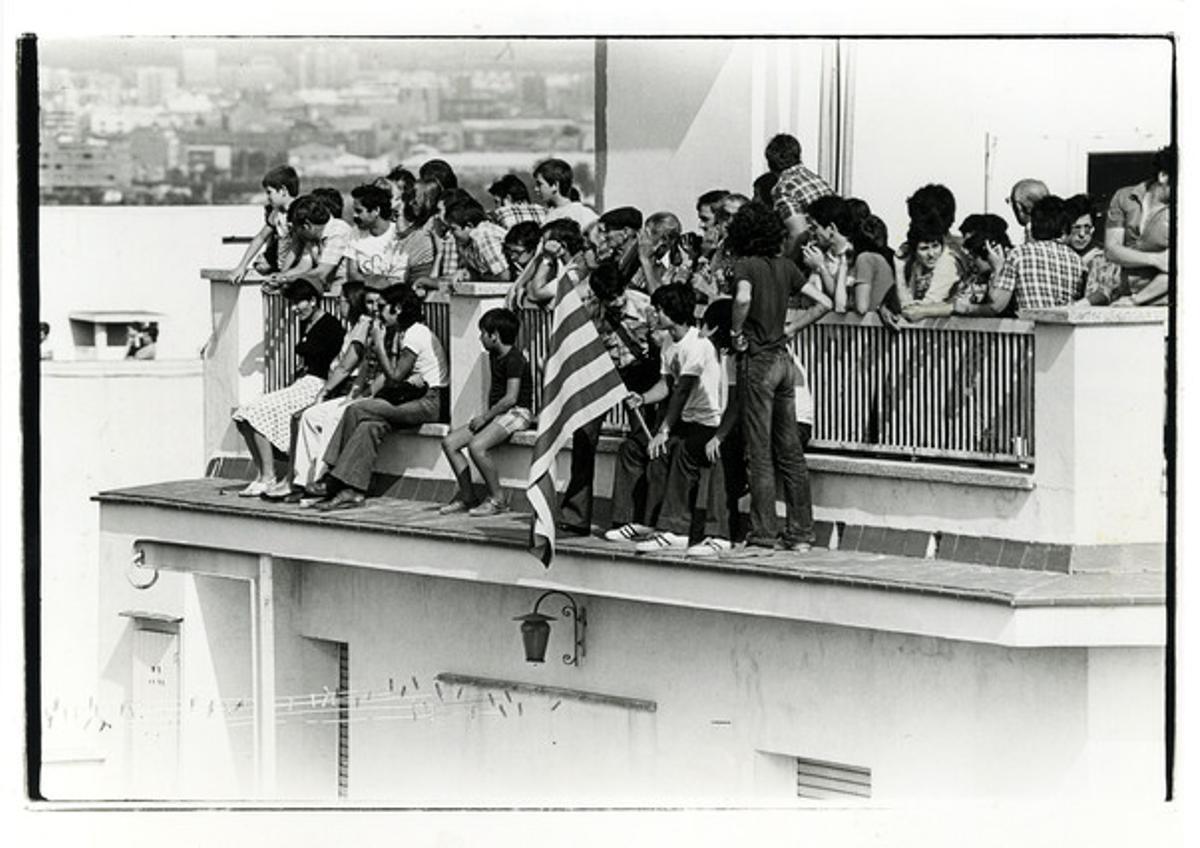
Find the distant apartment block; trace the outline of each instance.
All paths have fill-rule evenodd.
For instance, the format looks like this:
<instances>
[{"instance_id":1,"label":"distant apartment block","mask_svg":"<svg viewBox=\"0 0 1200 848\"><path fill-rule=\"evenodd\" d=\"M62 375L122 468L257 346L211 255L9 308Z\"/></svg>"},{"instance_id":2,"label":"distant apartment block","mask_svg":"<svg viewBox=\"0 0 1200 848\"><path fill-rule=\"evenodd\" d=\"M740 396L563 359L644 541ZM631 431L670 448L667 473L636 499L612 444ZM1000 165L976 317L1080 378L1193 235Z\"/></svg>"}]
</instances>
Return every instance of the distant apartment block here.
<instances>
[{"instance_id":1,"label":"distant apartment block","mask_svg":"<svg viewBox=\"0 0 1200 848\"><path fill-rule=\"evenodd\" d=\"M95 195L110 202L120 201L110 193L117 192L133 183L133 164L129 143L121 141L111 141L93 138L81 141L67 138L49 137L42 139L39 168L40 187L44 198L48 195L77 193Z\"/></svg>"},{"instance_id":2,"label":"distant apartment block","mask_svg":"<svg viewBox=\"0 0 1200 848\"><path fill-rule=\"evenodd\" d=\"M156 106L164 104L177 91L179 72L175 67L153 67L140 67L135 70L138 104L144 106Z\"/></svg>"}]
</instances>

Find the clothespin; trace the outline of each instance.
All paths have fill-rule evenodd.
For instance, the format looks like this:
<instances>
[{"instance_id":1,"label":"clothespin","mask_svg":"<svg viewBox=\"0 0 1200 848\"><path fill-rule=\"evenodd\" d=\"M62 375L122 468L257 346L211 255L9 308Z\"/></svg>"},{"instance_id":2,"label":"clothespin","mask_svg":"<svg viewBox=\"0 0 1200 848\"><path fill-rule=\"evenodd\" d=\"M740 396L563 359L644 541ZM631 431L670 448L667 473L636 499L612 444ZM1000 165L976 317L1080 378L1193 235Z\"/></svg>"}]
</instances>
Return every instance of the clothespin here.
<instances>
[{"instance_id":1,"label":"clothespin","mask_svg":"<svg viewBox=\"0 0 1200 848\"><path fill-rule=\"evenodd\" d=\"M419 691L419 684L417 679L414 674L411 679L414 686L414 690Z\"/></svg>"},{"instance_id":2,"label":"clothespin","mask_svg":"<svg viewBox=\"0 0 1200 848\"><path fill-rule=\"evenodd\" d=\"M560 700L556 700L552 705L550 709L550 711L555 711L561 704L561 698Z\"/></svg>"},{"instance_id":3,"label":"clothespin","mask_svg":"<svg viewBox=\"0 0 1200 848\"><path fill-rule=\"evenodd\" d=\"M493 707L496 706L496 702L493 693L489 691L488 696L490 702Z\"/></svg>"},{"instance_id":4,"label":"clothespin","mask_svg":"<svg viewBox=\"0 0 1200 848\"><path fill-rule=\"evenodd\" d=\"M442 692L439 683L435 681L435 690L439 701L443 700Z\"/></svg>"},{"instance_id":5,"label":"clothespin","mask_svg":"<svg viewBox=\"0 0 1200 848\"><path fill-rule=\"evenodd\" d=\"M241 709L243 705L243 700L238 698L233 708L233 712Z\"/></svg>"},{"instance_id":6,"label":"clothespin","mask_svg":"<svg viewBox=\"0 0 1200 848\"><path fill-rule=\"evenodd\" d=\"M504 693L506 700L510 703L512 703L512 699L510 694L508 690L506 689L505 688Z\"/></svg>"},{"instance_id":7,"label":"clothespin","mask_svg":"<svg viewBox=\"0 0 1200 848\"><path fill-rule=\"evenodd\" d=\"M507 718L507 713L505 709L503 704L497 706L498 710L499 710L503 717Z\"/></svg>"},{"instance_id":8,"label":"clothespin","mask_svg":"<svg viewBox=\"0 0 1200 848\"><path fill-rule=\"evenodd\" d=\"M393 678L389 677L388 682L388 688L389 692L394 692L394 682Z\"/></svg>"},{"instance_id":9,"label":"clothespin","mask_svg":"<svg viewBox=\"0 0 1200 848\"><path fill-rule=\"evenodd\" d=\"M521 702L518 702L517 705L518 714L519 716L523 716L523 706Z\"/></svg>"},{"instance_id":10,"label":"clothespin","mask_svg":"<svg viewBox=\"0 0 1200 848\"><path fill-rule=\"evenodd\" d=\"M461 700L462 695L463 691L463 687L461 686L460 686L457 691L456 696L456 700Z\"/></svg>"},{"instance_id":11,"label":"clothespin","mask_svg":"<svg viewBox=\"0 0 1200 848\"><path fill-rule=\"evenodd\" d=\"M106 721L101 719L101 723L98 732L102 732L112 726Z\"/></svg>"},{"instance_id":12,"label":"clothespin","mask_svg":"<svg viewBox=\"0 0 1200 848\"><path fill-rule=\"evenodd\" d=\"M400 693L401 697L404 697L406 693L407 687L406 683L405 685L402 685Z\"/></svg>"}]
</instances>

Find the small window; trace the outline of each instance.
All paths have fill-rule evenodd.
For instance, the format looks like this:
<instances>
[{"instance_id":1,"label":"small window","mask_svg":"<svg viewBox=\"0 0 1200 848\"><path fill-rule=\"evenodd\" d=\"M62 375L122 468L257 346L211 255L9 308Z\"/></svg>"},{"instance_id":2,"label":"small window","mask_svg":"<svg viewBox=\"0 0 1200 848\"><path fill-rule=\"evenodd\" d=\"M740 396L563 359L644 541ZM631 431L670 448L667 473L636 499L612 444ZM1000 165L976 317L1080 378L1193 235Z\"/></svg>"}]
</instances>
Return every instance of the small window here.
<instances>
[{"instance_id":1,"label":"small window","mask_svg":"<svg viewBox=\"0 0 1200 848\"><path fill-rule=\"evenodd\" d=\"M796 761L797 767L797 795L802 798L818 800L841 800L871 797L871 771L867 768L819 760L797 757Z\"/></svg>"}]
</instances>

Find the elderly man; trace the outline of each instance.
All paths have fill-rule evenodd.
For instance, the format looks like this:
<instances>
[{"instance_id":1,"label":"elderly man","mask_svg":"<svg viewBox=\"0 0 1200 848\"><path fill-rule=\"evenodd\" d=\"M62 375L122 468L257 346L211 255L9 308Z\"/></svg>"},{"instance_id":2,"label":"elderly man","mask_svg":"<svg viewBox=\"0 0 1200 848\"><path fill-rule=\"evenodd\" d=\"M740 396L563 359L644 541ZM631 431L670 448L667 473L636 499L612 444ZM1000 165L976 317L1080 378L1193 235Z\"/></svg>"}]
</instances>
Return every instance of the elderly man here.
<instances>
[{"instance_id":1,"label":"elderly man","mask_svg":"<svg viewBox=\"0 0 1200 848\"><path fill-rule=\"evenodd\" d=\"M1014 184L1007 201L1012 208L1017 221L1025 231L1026 241L1030 241L1030 232L1031 212L1035 203L1050 195L1048 187L1040 180L1025 177Z\"/></svg>"}]
</instances>

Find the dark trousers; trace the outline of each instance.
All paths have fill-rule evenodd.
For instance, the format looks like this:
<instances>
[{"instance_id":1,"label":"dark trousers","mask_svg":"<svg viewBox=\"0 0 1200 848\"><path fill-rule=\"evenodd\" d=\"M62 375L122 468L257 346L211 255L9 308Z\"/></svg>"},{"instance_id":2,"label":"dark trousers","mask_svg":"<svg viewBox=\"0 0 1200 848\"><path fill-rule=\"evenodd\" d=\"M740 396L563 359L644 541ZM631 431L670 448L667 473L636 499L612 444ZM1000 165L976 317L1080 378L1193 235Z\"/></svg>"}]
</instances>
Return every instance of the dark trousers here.
<instances>
[{"instance_id":1,"label":"dark trousers","mask_svg":"<svg viewBox=\"0 0 1200 848\"><path fill-rule=\"evenodd\" d=\"M747 355L740 364L739 385L743 387L744 409L743 419L751 499L750 529L747 538L749 544L771 546L779 536L775 511L776 473L782 480L787 516L782 538L786 543L812 542L814 538L811 495L807 469L795 419L795 393L790 355L784 348L778 348Z\"/></svg>"},{"instance_id":2,"label":"dark trousers","mask_svg":"<svg viewBox=\"0 0 1200 848\"><path fill-rule=\"evenodd\" d=\"M595 472L595 460L604 416L600 416L574 432L572 439L572 450L569 482L560 502L560 518L564 523L579 527L590 527L593 513L593 488Z\"/></svg>"},{"instance_id":3,"label":"dark trousers","mask_svg":"<svg viewBox=\"0 0 1200 848\"><path fill-rule=\"evenodd\" d=\"M393 428L412 427L437 420L441 405L442 388L430 388L424 396L416 400L394 405L378 398L368 398L353 402L346 410L327 448L324 459L330 470L329 474L344 485L362 492L367 491L380 444Z\"/></svg>"},{"instance_id":4,"label":"dark trousers","mask_svg":"<svg viewBox=\"0 0 1200 848\"><path fill-rule=\"evenodd\" d=\"M603 421L608 417L606 413L574 432L572 439L570 478L559 504L559 517L563 523L578 527L590 527L593 519L595 462ZM656 406L641 408L642 416L649 427L654 427ZM630 433L643 442L647 441L635 419L631 422ZM644 490L642 496L644 503Z\"/></svg>"},{"instance_id":5,"label":"dark trousers","mask_svg":"<svg viewBox=\"0 0 1200 848\"><path fill-rule=\"evenodd\" d=\"M649 456L647 438L639 426L634 426L623 440L616 454L612 499L611 524L615 527L629 523L638 523L655 527L663 498L669 466L669 453L652 462Z\"/></svg>"},{"instance_id":6,"label":"dark trousers","mask_svg":"<svg viewBox=\"0 0 1200 848\"><path fill-rule=\"evenodd\" d=\"M668 467L659 517L655 525L659 530L687 536L692 544L708 536L730 539L729 519L726 503L724 477L721 463L713 463L708 460L705 449L708 442L716 433L718 428L681 421L672 432L668 443L665 461ZM701 487L700 482L705 470L709 472L707 486Z\"/></svg>"}]
</instances>

